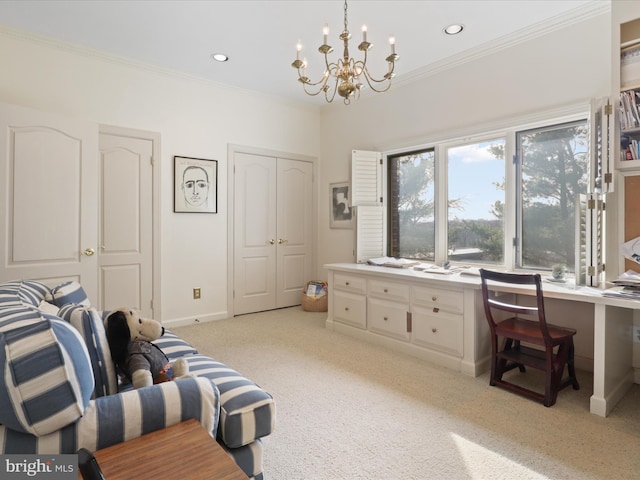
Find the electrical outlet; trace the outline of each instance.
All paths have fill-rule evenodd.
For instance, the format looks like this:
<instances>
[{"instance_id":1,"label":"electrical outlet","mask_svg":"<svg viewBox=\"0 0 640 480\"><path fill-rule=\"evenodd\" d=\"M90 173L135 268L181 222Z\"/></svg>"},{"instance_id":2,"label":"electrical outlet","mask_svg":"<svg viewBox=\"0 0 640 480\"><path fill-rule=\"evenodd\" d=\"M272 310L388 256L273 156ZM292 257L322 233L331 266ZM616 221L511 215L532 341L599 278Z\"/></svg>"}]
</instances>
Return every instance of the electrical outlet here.
<instances>
[{"instance_id":1,"label":"electrical outlet","mask_svg":"<svg viewBox=\"0 0 640 480\"><path fill-rule=\"evenodd\" d=\"M193 299L200 299L201 297L201 289L199 288L194 288L193 291Z\"/></svg>"}]
</instances>

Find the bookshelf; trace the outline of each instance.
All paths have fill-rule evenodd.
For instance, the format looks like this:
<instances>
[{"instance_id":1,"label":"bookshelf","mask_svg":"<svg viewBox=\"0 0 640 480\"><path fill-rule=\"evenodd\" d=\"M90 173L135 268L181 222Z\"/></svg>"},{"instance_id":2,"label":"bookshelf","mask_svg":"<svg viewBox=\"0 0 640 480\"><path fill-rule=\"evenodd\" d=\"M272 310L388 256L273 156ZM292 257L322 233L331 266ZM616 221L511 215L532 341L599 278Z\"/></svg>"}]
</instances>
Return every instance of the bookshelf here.
<instances>
[{"instance_id":1,"label":"bookshelf","mask_svg":"<svg viewBox=\"0 0 640 480\"><path fill-rule=\"evenodd\" d=\"M619 111L617 117L619 124L619 151L617 148L616 163L619 170L640 170L640 17L619 22L619 38L615 39L615 44L620 51L615 53L618 60L619 58L618 81L613 84L619 86ZM631 8L628 12L622 12L622 15L626 14L635 15Z\"/></svg>"},{"instance_id":2,"label":"bookshelf","mask_svg":"<svg viewBox=\"0 0 640 480\"><path fill-rule=\"evenodd\" d=\"M614 100L618 97L613 138L616 144L613 153L618 174L618 210L617 235L610 239L618 259L617 274L630 269L640 273L640 265L623 257L620 253L619 245L640 235L640 154L636 154L634 158L630 159L629 146L636 146L640 141L640 2L632 1L612 1L612 84ZM616 273L610 271L608 276Z\"/></svg>"}]
</instances>

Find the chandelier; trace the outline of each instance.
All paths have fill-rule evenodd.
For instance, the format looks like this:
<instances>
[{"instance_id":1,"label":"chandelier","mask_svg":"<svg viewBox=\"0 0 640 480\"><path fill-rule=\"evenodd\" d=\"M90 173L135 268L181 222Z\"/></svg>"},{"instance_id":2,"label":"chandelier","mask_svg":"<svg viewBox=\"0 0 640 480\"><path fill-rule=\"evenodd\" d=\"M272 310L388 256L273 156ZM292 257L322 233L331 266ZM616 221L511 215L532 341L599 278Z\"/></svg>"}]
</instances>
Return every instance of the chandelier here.
<instances>
[{"instance_id":1,"label":"chandelier","mask_svg":"<svg viewBox=\"0 0 640 480\"><path fill-rule=\"evenodd\" d=\"M363 80L374 92L381 93L387 91L391 85L391 79L395 76L394 72L395 62L400 58L395 52L395 39L392 35L389 39L391 54L385 59L388 64L388 72L380 79L376 79L371 76L367 66L367 53L374 45L367 41L367 26L362 27L362 41L358 46L358 50L362 51L364 55L362 60L356 60L349 55L349 42L351 35L348 29L347 8L347 0L344 4L344 30L338 37L343 43L344 48L342 57L335 62L329 62L328 55L333 52L333 47L327 44L329 29L326 23L323 30L323 43L317 50L324 55L325 69L320 81L312 82L306 74L307 62L306 58L301 61L300 57L302 46L299 42L297 46L297 59L290 65L298 71L298 80L303 86L304 92L311 96L315 96L323 92L327 102L332 102L336 93L343 98L346 105L350 103L352 98L359 99L360 91L364 87Z\"/></svg>"}]
</instances>

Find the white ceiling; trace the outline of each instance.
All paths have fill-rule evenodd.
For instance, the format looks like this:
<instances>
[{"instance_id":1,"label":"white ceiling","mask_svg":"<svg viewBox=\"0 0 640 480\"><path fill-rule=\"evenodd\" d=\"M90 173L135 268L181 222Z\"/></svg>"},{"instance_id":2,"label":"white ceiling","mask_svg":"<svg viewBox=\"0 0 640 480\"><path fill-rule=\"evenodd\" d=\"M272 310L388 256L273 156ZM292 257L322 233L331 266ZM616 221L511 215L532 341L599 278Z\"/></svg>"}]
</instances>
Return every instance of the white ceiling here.
<instances>
[{"instance_id":1,"label":"white ceiling","mask_svg":"<svg viewBox=\"0 0 640 480\"><path fill-rule=\"evenodd\" d=\"M0 0L0 24L64 42L69 42L117 56L205 78L214 82L321 105L325 100L304 95L295 71L290 65L296 56L295 45L299 40L304 46L303 55L309 60L309 77L319 78L323 59L316 49L322 42L322 27L326 22L331 29L328 43L334 46L333 60L340 52L338 36L343 28L343 0L299 0L295 1L245 0L224 1L118 0ZM351 0L348 5L349 29L352 35L351 55L357 57L362 25L368 26L368 40L375 45L369 56L369 68L373 75L381 77L386 71L384 59L389 54L388 35L396 36L396 51L401 56L396 68L397 83L425 72L435 64L479 50L508 44L526 33L531 34L609 6L611 0L470 0L377 1ZM461 23L466 27L461 35L447 36L441 30L450 23ZM227 63L212 62L210 54L221 51L231 57Z\"/></svg>"}]
</instances>

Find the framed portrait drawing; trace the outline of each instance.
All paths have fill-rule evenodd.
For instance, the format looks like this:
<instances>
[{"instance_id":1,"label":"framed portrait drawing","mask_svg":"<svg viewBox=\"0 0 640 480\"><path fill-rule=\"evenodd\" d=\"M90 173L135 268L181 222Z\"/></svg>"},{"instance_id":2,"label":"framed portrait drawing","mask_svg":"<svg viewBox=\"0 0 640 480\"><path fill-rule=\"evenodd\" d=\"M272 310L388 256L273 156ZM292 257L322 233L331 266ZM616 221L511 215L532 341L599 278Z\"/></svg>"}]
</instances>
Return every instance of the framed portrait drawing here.
<instances>
[{"instance_id":1,"label":"framed portrait drawing","mask_svg":"<svg viewBox=\"0 0 640 480\"><path fill-rule=\"evenodd\" d=\"M187 213L217 213L217 161L197 158L174 156L174 212Z\"/></svg>"},{"instance_id":2,"label":"framed portrait drawing","mask_svg":"<svg viewBox=\"0 0 640 480\"><path fill-rule=\"evenodd\" d=\"M342 182L340 183L334 183L330 184L330 228L352 228L352 208L350 204L350 188L348 182Z\"/></svg>"}]
</instances>

